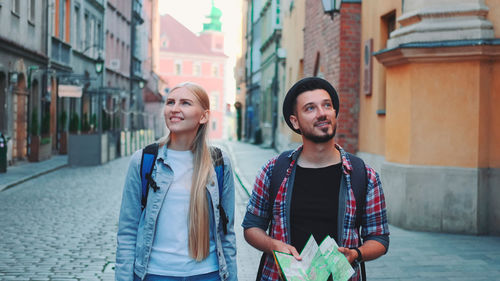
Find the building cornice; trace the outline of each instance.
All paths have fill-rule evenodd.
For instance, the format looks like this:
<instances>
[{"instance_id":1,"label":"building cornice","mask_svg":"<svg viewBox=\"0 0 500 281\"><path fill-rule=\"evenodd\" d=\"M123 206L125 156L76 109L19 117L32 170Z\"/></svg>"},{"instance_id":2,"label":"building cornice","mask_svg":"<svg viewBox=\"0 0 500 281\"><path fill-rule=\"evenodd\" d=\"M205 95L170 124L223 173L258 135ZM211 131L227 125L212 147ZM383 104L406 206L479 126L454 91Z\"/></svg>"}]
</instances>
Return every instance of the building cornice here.
<instances>
[{"instance_id":1,"label":"building cornice","mask_svg":"<svg viewBox=\"0 0 500 281\"><path fill-rule=\"evenodd\" d=\"M0 49L2 49L13 54L29 59L37 63L43 64L47 64L49 59L45 54L32 50L28 49L25 47L19 44L4 37L0 36Z\"/></svg>"},{"instance_id":2,"label":"building cornice","mask_svg":"<svg viewBox=\"0 0 500 281\"><path fill-rule=\"evenodd\" d=\"M385 66L392 66L414 62L454 62L468 60L500 60L500 39L482 39L480 40L464 40L452 41L430 42L408 43L402 44L395 48L386 49L373 53L377 60Z\"/></svg>"}]
</instances>

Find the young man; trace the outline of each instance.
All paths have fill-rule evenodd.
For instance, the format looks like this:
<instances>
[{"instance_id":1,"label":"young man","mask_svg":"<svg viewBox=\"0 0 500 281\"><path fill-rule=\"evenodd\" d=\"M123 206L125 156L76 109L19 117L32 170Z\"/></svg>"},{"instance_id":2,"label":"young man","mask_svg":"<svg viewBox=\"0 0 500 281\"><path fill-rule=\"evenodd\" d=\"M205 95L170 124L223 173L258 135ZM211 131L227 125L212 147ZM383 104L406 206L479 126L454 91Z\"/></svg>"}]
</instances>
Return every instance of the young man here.
<instances>
[{"instance_id":1,"label":"young man","mask_svg":"<svg viewBox=\"0 0 500 281\"><path fill-rule=\"evenodd\" d=\"M350 157L334 140L337 124L337 117L339 110L339 101L336 91L330 83L323 79L310 76L299 81L288 91L283 104L283 114L286 122L291 129L302 136L303 145L287 155L290 164L283 179L278 179L280 185L275 198L271 198L271 179L274 166L278 157L271 159L259 172L243 223L245 240L254 247L266 253L259 275L261 280L279 280L279 273L272 255L273 250L292 254L300 260L299 253L312 233L318 244L328 235L335 239L341 251L354 266L356 272L350 280L360 280L359 262L375 259L386 253L389 245L389 234L384 196L378 174L371 168L366 165L366 196L362 213L360 234L356 225L356 200L352 185L353 168ZM269 235L265 232L271 222ZM360 243L360 235L364 243Z\"/></svg>"}]
</instances>

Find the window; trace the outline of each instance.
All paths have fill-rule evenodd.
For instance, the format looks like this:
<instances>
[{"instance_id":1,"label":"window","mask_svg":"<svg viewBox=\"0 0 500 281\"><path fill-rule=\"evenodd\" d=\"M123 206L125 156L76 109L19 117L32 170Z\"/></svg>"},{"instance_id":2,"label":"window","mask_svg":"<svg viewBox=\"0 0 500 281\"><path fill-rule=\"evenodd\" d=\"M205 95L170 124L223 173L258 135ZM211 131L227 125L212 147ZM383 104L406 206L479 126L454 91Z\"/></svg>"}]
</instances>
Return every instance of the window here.
<instances>
[{"instance_id":1,"label":"window","mask_svg":"<svg viewBox=\"0 0 500 281\"><path fill-rule=\"evenodd\" d=\"M74 23L73 23L75 30L73 38L73 44L75 48L75 49L80 50L82 49L81 42L81 25L80 20L81 22L80 11L80 7L77 5L75 5L74 10L74 15L73 19Z\"/></svg>"},{"instance_id":2,"label":"window","mask_svg":"<svg viewBox=\"0 0 500 281\"><path fill-rule=\"evenodd\" d=\"M217 111L219 108L219 93L217 92L212 92L210 96L210 109L214 111Z\"/></svg>"},{"instance_id":3,"label":"window","mask_svg":"<svg viewBox=\"0 0 500 281\"><path fill-rule=\"evenodd\" d=\"M16 14L17 15L19 15L20 11L20 0L12 0L11 4L12 2L11 8L12 12Z\"/></svg>"},{"instance_id":4,"label":"window","mask_svg":"<svg viewBox=\"0 0 500 281\"><path fill-rule=\"evenodd\" d=\"M212 131L216 131L217 129L217 123L214 119L212 122Z\"/></svg>"},{"instance_id":5,"label":"window","mask_svg":"<svg viewBox=\"0 0 500 281\"><path fill-rule=\"evenodd\" d=\"M66 8L67 0L61 0L59 3L59 12L60 10L59 17L59 35L58 37L63 41L65 40L66 26L66 19L67 13Z\"/></svg>"},{"instance_id":6,"label":"window","mask_svg":"<svg viewBox=\"0 0 500 281\"><path fill-rule=\"evenodd\" d=\"M175 74L178 75L182 75L182 62L180 61L176 61L175 64Z\"/></svg>"},{"instance_id":7,"label":"window","mask_svg":"<svg viewBox=\"0 0 500 281\"><path fill-rule=\"evenodd\" d=\"M85 49L89 46L90 38L90 31L89 29L90 25L89 18L89 14L86 12L84 15L84 29L83 33L84 35L82 39L83 43L83 49L85 52Z\"/></svg>"},{"instance_id":8,"label":"window","mask_svg":"<svg viewBox=\"0 0 500 281\"><path fill-rule=\"evenodd\" d=\"M102 35L102 26L100 21L97 21L96 28L96 32L97 40L96 45L97 43L97 48L98 54L103 48L103 44L102 40L103 36Z\"/></svg>"},{"instance_id":9,"label":"window","mask_svg":"<svg viewBox=\"0 0 500 281\"><path fill-rule=\"evenodd\" d=\"M212 67L212 73L214 77L218 77L219 75L219 69L218 65L215 65L215 63Z\"/></svg>"},{"instance_id":10,"label":"window","mask_svg":"<svg viewBox=\"0 0 500 281\"><path fill-rule=\"evenodd\" d=\"M29 0L29 10L28 14L29 18L29 22L33 24L35 23L36 7L36 1L34 0Z\"/></svg>"},{"instance_id":11,"label":"window","mask_svg":"<svg viewBox=\"0 0 500 281\"><path fill-rule=\"evenodd\" d=\"M390 37L391 32L396 29L396 11L391 11L381 17L381 25L380 44L379 49L383 49L387 47L387 42ZM382 69L380 74L382 83L381 92L378 96L377 115L386 115L386 74L385 69Z\"/></svg>"},{"instance_id":12,"label":"window","mask_svg":"<svg viewBox=\"0 0 500 281\"><path fill-rule=\"evenodd\" d=\"M196 76L200 76L201 74L201 64L199 62L195 62L193 66L193 75Z\"/></svg>"}]
</instances>

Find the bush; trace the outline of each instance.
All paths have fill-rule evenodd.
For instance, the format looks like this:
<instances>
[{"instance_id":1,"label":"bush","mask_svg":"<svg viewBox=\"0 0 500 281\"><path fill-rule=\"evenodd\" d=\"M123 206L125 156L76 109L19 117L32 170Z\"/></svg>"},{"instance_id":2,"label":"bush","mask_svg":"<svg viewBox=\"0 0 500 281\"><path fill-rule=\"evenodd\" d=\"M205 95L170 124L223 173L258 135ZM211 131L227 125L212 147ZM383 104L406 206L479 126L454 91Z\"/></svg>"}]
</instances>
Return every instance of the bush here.
<instances>
[{"instance_id":1,"label":"bush","mask_svg":"<svg viewBox=\"0 0 500 281\"><path fill-rule=\"evenodd\" d=\"M113 127L115 130L119 130L121 129L120 126L120 118L117 116L115 116L113 120Z\"/></svg>"},{"instance_id":2,"label":"bush","mask_svg":"<svg viewBox=\"0 0 500 281\"><path fill-rule=\"evenodd\" d=\"M34 108L32 112L31 122L31 126L29 131L30 131L31 136L38 136L39 134L39 128L38 117L38 113L36 108Z\"/></svg>"},{"instance_id":3,"label":"bush","mask_svg":"<svg viewBox=\"0 0 500 281\"><path fill-rule=\"evenodd\" d=\"M111 116L109 116L103 109L102 111L102 126L103 131L109 131L111 127Z\"/></svg>"},{"instance_id":4,"label":"bush","mask_svg":"<svg viewBox=\"0 0 500 281\"><path fill-rule=\"evenodd\" d=\"M72 133L76 134L78 132L80 124L79 116L75 113L73 113L70 120L69 128L69 132Z\"/></svg>"},{"instance_id":5,"label":"bush","mask_svg":"<svg viewBox=\"0 0 500 281\"><path fill-rule=\"evenodd\" d=\"M49 114L45 114L42 119L42 125L41 132L42 136L46 136L50 134L50 116Z\"/></svg>"},{"instance_id":6,"label":"bush","mask_svg":"<svg viewBox=\"0 0 500 281\"><path fill-rule=\"evenodd\" d=\"M62 111L59 118L60 130L63 132L67 131L66 130L67 115L66 111Z\"/></svg>"},{"instance_id":7,"label":"bush","mask_svg":"<svg viewBox=\"0 0 500 281\"><path fill-rule=\"evenodd\" d=\"M81 131L87 133L90 131L90 124L89 122L87 113L84 113L83 116L82 120Z\"/></svg>"},{"instance_id":8,"label":"bush","mask_svg":"<svg viewBox=\"0 0 500 281\"><path fill-rule=\"evenodd\" d=\"M90 129L94 131L97 130L98 123L97 121L97 117L95 113L93 114L92 115L90 121Z\"/></svg>"}]
</instances>

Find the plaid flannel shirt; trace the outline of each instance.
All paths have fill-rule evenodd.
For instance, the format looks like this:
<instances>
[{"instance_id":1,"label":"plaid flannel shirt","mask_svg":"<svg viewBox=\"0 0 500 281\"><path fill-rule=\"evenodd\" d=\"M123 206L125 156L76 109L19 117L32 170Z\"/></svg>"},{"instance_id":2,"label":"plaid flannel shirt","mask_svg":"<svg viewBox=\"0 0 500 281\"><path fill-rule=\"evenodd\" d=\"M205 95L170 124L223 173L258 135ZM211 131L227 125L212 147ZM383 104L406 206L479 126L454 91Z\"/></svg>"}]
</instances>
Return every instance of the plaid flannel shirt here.
<instances>
[{"instance_id":1,"label":"plaid flannel shirt","mask_svg":"<svg viewBox=\"0 0 500 281\"><path fill-rule=\"evenodd\" d=\"M366 197L365 214L362 219L361 237L364 241L372 239L380 241L376 236L386 236L387 242L382 244L388 249L388 238L389 233L384 195L379 177L375 170L365 164L368 182ZM352 166L348 154L338 145L335 146L341 153L343 176L343 180L345 179L347 184L345 218L343 228L343 232L339 246L351 248L359 246L359 235L358 231L355 227L356 203L351 185L350 175L352 170ZM297 160L292 160L280 187L274 203L270 231L270 237L284 242L290 244L289 229L287 226L286 201L286 196L291 195L287 192L288 188L288 183ZM252 194L247 207L247 212L255 216L263 218L269 218L269 189L272 171L278 156L269 160L260 171L257 176ZM278 269L272 256L267 255L262 273L262 280L266 281L271 280L280 280ZM358 267L355 273L350 280L355 281L360 280L360 270ZM295 153L302 151L302 146L290 153L289 158ZM248 228L244 221L243 227Z\"/></svg>"}]
</instances>

